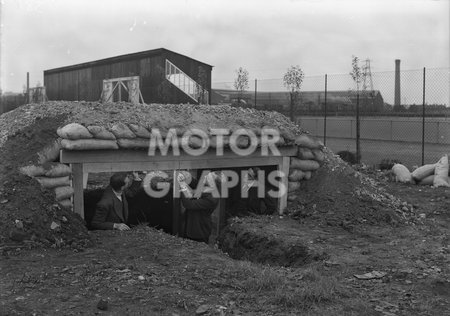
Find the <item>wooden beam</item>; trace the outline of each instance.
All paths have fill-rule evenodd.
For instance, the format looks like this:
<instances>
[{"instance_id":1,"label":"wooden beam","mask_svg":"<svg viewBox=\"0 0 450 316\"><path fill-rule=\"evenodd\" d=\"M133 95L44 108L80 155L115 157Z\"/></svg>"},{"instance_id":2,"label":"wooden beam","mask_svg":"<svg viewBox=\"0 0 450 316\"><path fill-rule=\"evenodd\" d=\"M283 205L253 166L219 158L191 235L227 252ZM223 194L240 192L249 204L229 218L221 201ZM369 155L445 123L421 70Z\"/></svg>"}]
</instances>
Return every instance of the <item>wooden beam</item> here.
<instances>
[{"instance_id":1,"label":"wooden beam","mask_svg":"<svg viewBox=\"0 0 450 316\"><path fill-rule=\"evenodd\" d=\"M73 201L73 208L74 212L78 214L83 218L84 218L84 208L83 185L83 164L79 163L73 163L75 164L71 164L72 174L73 179L72 180L72 185L74 190Z\"/></svg>"},{"instance_id":2,"label":"wooden beam","mask_svg":"<svg viewBox=\"0 0 450 316\"><path fill-rule=\"evenodd\" d=\"M279 196L278 202L278 206L279 214L282 215L284 211L287 206L287 198L288 182L288 178L290 162L290 157L282 157L282 161L281 162L278 166L278 170L282 172L281 183L285 186L286 190L286 193L280 197Z\"/></svg>"},{"instance_id":3,"label":"wooden beam","mask_svg":"<svg viewBox=\"0 0 450 316\"><path fill-rule=\"evenodd\" d=\"M219 156L216 155L216 150L212 148L202 155L198 156L192 156L185 153L180 148L180 156L175 156L171 151L166 155L162 155L157 151L155 155L149 156L147 150L94 150L78 151L60 150L60 163L78 163L95 162L99 163L112 162L125 162L160 161L173 161L188 160L192 161L199 160L222 159L251 158L262 158L288 156L295 156L297 153L297 146L286 146L278 148L280 152L281 156L277 156L271 155L262 157L260 148L257 148L254 153L250 155L242 156L236 154L230 150L225 150L223 155Z\"/></svg>"}]
</instances>

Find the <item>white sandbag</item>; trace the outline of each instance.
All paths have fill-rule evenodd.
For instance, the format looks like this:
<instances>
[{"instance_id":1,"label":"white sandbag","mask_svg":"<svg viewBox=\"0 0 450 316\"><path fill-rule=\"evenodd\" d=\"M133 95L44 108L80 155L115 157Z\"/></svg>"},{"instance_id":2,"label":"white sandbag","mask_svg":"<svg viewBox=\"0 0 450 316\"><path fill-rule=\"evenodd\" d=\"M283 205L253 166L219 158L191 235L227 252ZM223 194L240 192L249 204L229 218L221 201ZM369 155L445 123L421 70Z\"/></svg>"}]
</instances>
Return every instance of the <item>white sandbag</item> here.
<instances>
[{"instance_id":1,"label":"white sandbag","mask_svg":"<svg viewBox=\"0 0 450 316\"><path fill-rule=\"evenodd\" d=\"M305 147L311 149L322 148L323 146L323 144L321 142L317 141L305 134L304 134L297 136L295 139L295 144L301 147Z\"/></svg>"},{"instance_id":2,"label":"white sandbag","mask_svg":"<svg viewBox=\"0 0 450 316\"><path fill-rule=\"evenodd\" d=\"M22 167L19 169L20 173L21 173L30 177L43 176L45 175L46 171L43 166L40 166L31 165Z\"/></svg>"},{"instance_id":3,"label":"white sandbag","mask_svg":"<svg viewBox=\"0 0 450 316\"><path fill-rule=\"evenodd\" d=\"M119 123L114 124L110 129L110 131L114 134L117 139L124 138L130 138L128 139L136 138L136 135L131 131L129 127L124 124L119 122Z\"/></svg>"},{"instance_id":4,"label":"white sandbag","mask_svg":"<svg viewBox=\"0 0 450 316\"><path fill-rule=\"evenodd\" d=\"M59 187L64 186L68 186L70 185L70 181L69 176L65 176L63 177L56 177L52 178L46 177L36 177L36 179L40 184L43 188L47 189Z\"/></svg>"},{"instance_id":5,"label":"white sandbag","mask_svg":"<svg viewBox=\"0 0 450 316\"><path fill-rule=\"evenodd\" d=\"M305 172L301 170L297 169L291 169L289 172L288 180L291 181L297 182L301 180L305 177Z\"/></svg>"},{"instance_id":6,"label":"white sandbag","mask_svg":"<svg viewBox=\"0 0 450 316\"><path fill-rule=\"evenodd\" d=\"M91 125L92 126L88 126L87 128L94 138L98 139L111 140L115 140L116 138L114 134L106 129L106 128L101 126Z\"/></svg>"},{"instance_id":7,"label":"white sandbag","mask_svg":"<svg viewBox=\"0 0 450 316\"><path fill-rule=\"evenodd\" d=\"M59 163L48 163L43 165L46 170L45 176L48 177L53 178L69 176L71 174L71 170L70 166L65 164Z\"/></svg>"},{"instance_id":8,"label":"white sandbag","mask_svg":"<svg viewBox=\"0 0 450 316\"><path fill-rule=\"evenodd\" d=\"M64 139L60 142L63 148L69 150L97 150L114 149L118 149L117 142L113 140L93 139L88 139L70 140Z\"/></svg>"},{"instance_id":9,"label":"white sandbag","mask_svg":"<svg viewBox=\"0 0 450 316\"><path fill-rule=\"evenodd\" d=\"M80 124L76 123L70 123L61 128L58 128L57 131L58 136L64 139L69 139L73 140L80 139L86 139L93 138L93 136L89 131L87 128Z\"/></svg>"},{"instance_id":10,"label":"white sandbag","mask_svg":"<svg viewBox=\"0 0 450 316\"><path fill-rule=\"evenodd\" d=\"M38 163L41 164L45 164L43 163L54 161L58 159L59 157L61 146L61 138L59 138L49 145L45 146L41 151L37 153L38 157Z\"/></svg>"},{"instance_id":11,"label":"white sandbag","mask_svg":"<svg viewBox=\"0 0 450 316\"><path fill-rule=\"evenodd\" d=\"M312 152L314 156L314 160L318 161L320 163L324 162L325 158L325 154L324 154L323 150L318 148L319 149L312 149Z\"/></svg>"},{"instance_id":12,"label":"white sandbag","mask_svg":"<svg viewBox=\"0 0 450 316\"><path fill-rule=\"evenodd\" d=\"M141 149L141 148L145 149L149 148L150 140L145 138L135 138L133 139L118 139L117 142L120 148L129 149Z\"/></svg>"},{"instance_id":13,"label":"white sandbag","mask_svg":"<svg viewBox=\"0 0 450 316\"><path fill-rule=\"evenodd\" d=\"M287 197L287 200L291 202L296 200L299 199L299 195L294 193L289 193Z\"/></svg>"},{"instance_id":14,"label":"white sandbag","mask_svg":"<svg viewBox=\"0 0 450 316\"><path fill-rule=\"evenodd\" d=\"M435 169L433 185L435 187L450 187L448 174L449 172L449 166L448 157L449 156L445 155L437 162Z\"/></svg>"},{"instance_id":15,"label":"white sandbag","mask_svg":"<svg viewBox=\"0 0 450 316\"><path fill-rule=\"evenodd\" d=\"M218 143L218 139L219 137L215 135L213 135L209 137L210 143L210 147L212 148L216 148L220 147ZM225 135L224 135L220 138L222 138L222 148L225 148L229 146L229 136Z\"/></svg>"},{"instance_id":16,"label":"white sandbag","mask_svg":"<svg viewBox=\"0 0 450 316\"><path fill-rule=\"evenodd\" d=\"M130 130L139 138L147 138L147 139L151 138L151 133L148 129L143 126L136 124L129 124Z\"/></svg>"},{"instance_id":17,"label":"white sandbag","mask_svg":"<svg viewBox=\"0 0 450 316\"><path fill-rule=\"evenodd\" d=\"M288 181L288 193L289 193L299 190L301 185L300 182L294 181Z\"/></svg>"},{"instance_id":18,"label":"white sandbag","mask_svg":"<svg viewBox=\"0 0 450 316\"><path fill-rule=\"evenodd\" d=\"M393 165L392 170L395 176L395 180L396 182L409 183L413 181L411 174L407 167L401 164L394 164L394 167Z\"/></svg>"},{"instance_id":19,"label":"white sandbag","mask_svg":"<svg viewBox=\"0 0 450 316\"><path fill-rule=\"evenodd\" d=\"M315 160L315 157L311 149L305 147L301 147L299 146L298 148L297 157L303 160Z\"/></svg>"},{"instance_id":20,"label":"white sandbag","mask_svg":"<svg viewBox=\"0 0 450 316\"><path fill-rule=\"evenodd\" d=\"M303 160L295 157L291 157L290 162L290 168L293 169L298 169L304 171L312 171L317 170L320 166L318 162L314 160Z\"/></svg>"},{"instance_id":21,"label":"white sandbag","mask_svg":"<svg viewBox=\"0 0 450 316\"><path fill-rule=\"evenodd\" d=\"M61 187L57 187L54 189L56 202L57 201L61 201L70 198L74 193L74 189L70 186L63 186Z\"/></svg>"},{"instance_id":22,"label":"white sandbag","mask_svg":"<svg viewBox=\"0 0 450 316\"><path fill-rule=\"evenodd\" d=\"M312 175L312 172L310 171L305 171L304 174L304 180L308 180L311 179Z\"/></svg>"},{"instance_id":23,"label":"white sandbag","mask_svg":"<svg viewBox=\"0 0 450 316\"><path fill-rule=\"evenodd\" d=\"M435 169L436 164L426 164L414 170L411 174L414 180L419 181L431 175L434 175Z\"/></svg>"},{"instance_id":24,"label":"white sandbag","mask_svg":"<svg viewBox=\"0 0 450 316\"><path fill-rule=\"evenodd\" d=\"M435 178L434 174L432 175L430 175L420 180L417 184L422 185L433 185L434 181L434 176Z\"/></svg>"},{"instance_id":25,"label":"white sandbag","mask_svg":"<svg viewBox=\"0 0 450 316\"><path fill-rule=\"evenodd\" d=\"M73 205L71 199L67 198L69 199L63 199L65 200L58 201L58 205L59 205L64 208L67 209L72 209Z\"/></svg>"}]
</instances>

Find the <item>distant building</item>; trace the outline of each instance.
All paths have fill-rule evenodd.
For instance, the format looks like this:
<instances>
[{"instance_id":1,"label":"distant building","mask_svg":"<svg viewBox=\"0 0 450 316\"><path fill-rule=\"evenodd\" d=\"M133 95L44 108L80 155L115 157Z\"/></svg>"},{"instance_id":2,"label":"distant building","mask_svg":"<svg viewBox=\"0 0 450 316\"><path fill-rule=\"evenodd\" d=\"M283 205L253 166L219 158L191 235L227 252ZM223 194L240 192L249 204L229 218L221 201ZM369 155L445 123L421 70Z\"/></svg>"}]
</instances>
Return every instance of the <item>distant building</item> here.
<instances>
[{"instance_id":1,"label":"distant building","mask_svg":"<svg viewBox=\"0 0 450 316\"><path fill-rule=\"evenodd\" d=\"M101 99L103 88L103 80L139 76L139 88L145 103L210 103L211 89L211 78L212 66L191 58L163 48L113 57L85 63L57 68L44 71L44 84L49 100L88 101L97 101ZM114 101L122 100L127 102L127 89L119 84L114 91Z\"/></svg>"},{"instance_id":2,"label":"distant building","mask_svg":"<svg viewBox=\"0 0 450 316\"><path fill-rule=\"evenodd\" d=\"M290 93L281 91L283 92L257 92L256 99L256 104L258 109L283 110L287 111L290 106ZM327 110L332 111L353 111L356 105L356 96L354 92L350 91L327 91ZM321 111L324 109L325 97L324 91L300 91L299 103L296 107L296 110L303 111ZM384 108L384 101L379 90L373 90L375 91L361 92L360 99L360 110L368 112L382 112ZM233 104L238 96L237 90L215 89L212 91L221 97L215 97L213 101L220 101L212 104L226 103ZM242 95L242 99L249 105L254 105L255 97L254 92L248 91Z\"/></svg>"}]
</instances>

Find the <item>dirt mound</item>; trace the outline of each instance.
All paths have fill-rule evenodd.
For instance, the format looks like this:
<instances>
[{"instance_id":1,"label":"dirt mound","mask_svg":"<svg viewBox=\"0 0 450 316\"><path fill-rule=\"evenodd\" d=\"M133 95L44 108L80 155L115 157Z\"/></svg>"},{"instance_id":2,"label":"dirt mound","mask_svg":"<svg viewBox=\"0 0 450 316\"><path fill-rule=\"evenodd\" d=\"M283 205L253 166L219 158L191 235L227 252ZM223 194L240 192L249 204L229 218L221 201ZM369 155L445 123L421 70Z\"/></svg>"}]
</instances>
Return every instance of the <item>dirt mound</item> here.
<instances>
[{"instance_id":1,"label":"dirt mound","mask_svg":"<svg viewBox=\"0 0 450 316\"><path fill-rule=\"evenodd\" d=\"M135 105L127 103L112 103L51 101L40 104L27 104L0 116L0 243L21 242L25 241L29 244L49 244L57 245L87 243L89 237L83 221L79 216L69 211L65 211L55 204L55 197L53 191L44 191L34 179L18 174L19 167L31 165L41 165L45 162L57 160L59 150L57 129L69 123L78 123L85 126L94 125L109 129L119 122L129 126L143 126L149 129L156 128L166 131L170 128L185 130L189 128L197 128L205 130L209 128L228 128L234 130L242 127L257 130L265 126L276 127L290 135L302 133L301 129L284 116L276 112L269 112L223 106L211 106L182 104L172 105L151 104L147 105Z\"/></svg>"},{"instance_id":2,"label":"dirt mound","mask_svg":"<svg viewBox=\"0 0 450 316\"><path fill-rule=\"evenodd\" d=\"M69 246L79 249L89 243L89 238L82 219L72 212L65 210L54 204L54 194L50 191L43 191L37 181L21 174L18 171L19 167L32 163L36 163L39 158L38 152L55 141L55 129L65 120L66 116L57 112L51 119L43 118L38 114L31 119L26 113L31 108L27 106L25 112L11 113L7 116L8 122L2 115L0 123L2 131L2 144L0 152L0 244L5 245L0 249L4 251L10 248L17 248L17 242L28 246L53 245L58 247Z\"/></svg>"},{"instance_id":3,"label":"dirt mound","mask_svg":"<svg viewBox=\"0 0 450 316\"><path fill-rule=\"evenodd\" d=\"M330 151L326 149L326 158L322 168L318 169L310 180L302 182L297 198L288 205L287 213L299 220L307 218L318 221L326 225L339 226L350 229L356 225L366 224L375 225L396 225L415 221L416 215L412 206L388 193L381 187L377 181L355 170Z\"/></svg>"}]
</instances>

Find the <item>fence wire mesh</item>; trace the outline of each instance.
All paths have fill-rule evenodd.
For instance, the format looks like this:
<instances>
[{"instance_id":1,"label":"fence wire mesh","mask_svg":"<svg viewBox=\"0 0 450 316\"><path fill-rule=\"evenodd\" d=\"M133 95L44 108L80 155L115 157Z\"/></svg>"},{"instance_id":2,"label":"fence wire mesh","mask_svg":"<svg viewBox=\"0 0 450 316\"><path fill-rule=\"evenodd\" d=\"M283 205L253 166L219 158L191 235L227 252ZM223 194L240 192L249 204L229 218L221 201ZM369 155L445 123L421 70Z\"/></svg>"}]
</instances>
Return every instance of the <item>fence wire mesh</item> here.
<instances>
[{"instance_id":1,"label":"fence wire mesh","mask_svg":"<svg viewBox=\"0 0 450 316\"><path fill-rule=\"evenodd\" d=\"M290 94L284 86L282 79L249 80L249 88L245 91L235 91L232 82L213 83L213 88L216 94L213 104L221 103L266 110L276 110L288 116L312 135L323 140L326 145L336 153L346 154L348 159L356 161L357 128L356 109L359 109L359 123L360 162L371 165L378 165L388 162L398 161L410 167L435 162L444 154L450 154L450 102L449 91L450 81L448 68L438 68L401 71L399 75L400 84L396 87L396 72L374 72L359 84L359 90L349 74L332 74L320 76L306 76L303 81L299 97L292 103Z\"/></svg>"}]
</instances>

